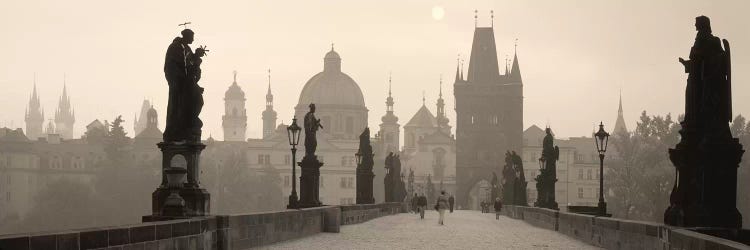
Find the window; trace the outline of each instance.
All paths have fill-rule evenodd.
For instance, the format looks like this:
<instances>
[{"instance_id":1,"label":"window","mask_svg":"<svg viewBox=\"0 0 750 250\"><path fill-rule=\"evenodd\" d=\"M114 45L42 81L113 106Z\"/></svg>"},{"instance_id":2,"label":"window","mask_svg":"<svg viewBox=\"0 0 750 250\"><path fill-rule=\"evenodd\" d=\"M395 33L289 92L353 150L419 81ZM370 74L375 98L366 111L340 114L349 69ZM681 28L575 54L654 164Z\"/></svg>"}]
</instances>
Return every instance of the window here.
<instances>
[{"instance_id":1,"label":"window","mask_svg":"<svg viewBox=\"0 0 750 250\"><path fill-rule=\"evenodd\" d=\"M587 179L590 180L592 179L592 170L590 169L588 170L587 171Z\"/></svg>"},{"instance_id":2,"label":"window","mask_svg":"<svg viewBox=\"0 0 750 250\"><path fill-rule=\"evenodd\" d=\"M291 156L289 155L285 155L284 162L287 165L291 164Z\"/></svg>"},{"instance_id":3,"label":"window","mask_svg":"<svg viewBox=\"0 0 750 250\"><path fill-rule=\"evenodd\" d=\"M320 188L324 188L325 184L324 186L324 180L323 176L320 176L319 179L319 186Z\"/></svg>"},{"instance_id":4,"label":"window","mask_svg":"<svg viewBox=\"0 0 750 250\"><path fill-rule=\"evenodd\" d=\"M258 163L259 165L268 164L270 165L270 154L259 154L258 157Z\"/></svg>"},{"instance_id":5,"label":"window","mask_svg":"<svg viewBox=\"0 0 750 250\"><path fill-rule=\"evenodd\" d=\"M354 179L353 177L349 177L348 179L347 177L347 188L353 188L354 184L352 183L354 183Z\"/></svg>"},{"instance_id":6,"label":"window","mask_svg":"<svg viewBox=\"0 0 750 250\"><path fill-rule=\"evenodd\" d=\"M344 155L341 159L341 166L343 167L347 166L347 157L345 156Z\"/></svg>"},{"instance_id":7,"label":"window","mask_svg":"<svg viewBox=\"0 0 750 250\"><path fill-rule=\"evenodd\" d=\"M284 185L285 187L289 187L290 185L290 176L286 175L285 177L284 175Z\"/></svg>"},{"instance_id":8,"label":"window","mask_svg":"<svg viewBox=\"0 0 750 250\"><path fill-rule=\"evenodd\" d=\"M579 169L578 175L578 179L580 180L583 179L583 169Z\"/></svg>"},{"instance_id":9,"label":"window","mask_svg":"<svg viewBox=\"0 0 750 250\"><path fill-rule=\"evenodd\" d=\"M583 192L583 188L578 188L578 198L583 198L583 194L584 194Z\"/></svg>"},{"instance_id":10,"label":"window","mask_svg":"<svg viewBox=\"0 0 750 250\"><path fill-rule=\"evenodd\" d=\"M340 180L340 187L342 188L346 188L346 179L345 177L341 177Z\"/></svg>"},{"instance_id":11,"label":"window","mask_svg":"<svg viewBox=\"0 0 750 250\"><path fill-rule=\"evenodd\" d=\"M598 169L597 169L595 173L594 179L597 179L598 181L600 173Z\"/></svg>"}]
</instances>

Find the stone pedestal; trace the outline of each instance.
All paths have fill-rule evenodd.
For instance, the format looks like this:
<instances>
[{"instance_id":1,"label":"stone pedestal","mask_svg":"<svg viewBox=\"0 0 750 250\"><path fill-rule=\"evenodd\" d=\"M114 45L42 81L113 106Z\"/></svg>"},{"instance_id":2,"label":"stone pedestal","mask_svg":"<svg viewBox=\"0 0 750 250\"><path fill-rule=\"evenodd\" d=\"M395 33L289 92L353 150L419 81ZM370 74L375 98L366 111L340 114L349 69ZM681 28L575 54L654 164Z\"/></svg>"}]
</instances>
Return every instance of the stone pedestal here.
<instances>
[{"instance_id":1,"label":"stone pedestal","mask_svg":"<svg viewBox=\"0 0 750 250\"><path fill-rule=\"evenodd\" d=\"M301 173L300 178L300 193L299 208L320 207L322 204L319 199L319 187L320 167L324 164L318 160L316 156L312 156L306 155L299 164L300 164Z\"/></svg>"},{"instance_id":2,"label":"stone pedestal","mask_svg":"<svg viewBox=\"0 0 750 250\"><path fill-rule=\"evenodd\" d=\"M361 169L357 169L357 174L356 191L357 189L356 198L356 204L374 204L375 202L373 194L373 184L374 174L371 167L368 169L363 168Z\"/></svg>"},{"instance_id":3,"label":"stone pedestal","mask_svg":"<svg viewBox=\"0 0 750 250\"><path fill-rule=\"evenodd\" d=\"M669 149L670 159L676 168L677 180L670 196L670 207L665 211L664 218L665 224L676 226L691 227L716 227L741 228L741 215L736 207L737 169L744 151L736 138L728 138L710 141L694 139L698 133L683 129L680 133L684 139L673 149Z\"/></svg>"},{"instance_id":4,"label":"stone pedestal","mask_svg":"<svg viewBox=\"0 0 750 250\"><path fill-rule=\"evenodd\" d=\"M204 216L210 214L210 194L199 185L200 169L200 152L207 146L199 142L190 142L179 144L162 142L157 144L161 150L163 155L162 166L162 182L158 188L152 193L152 215L142 217L144 221L155 221L189 217ZM164 170L170 167L186 168L187 172L187 177L183 187L168 187L167 180ZM176 188L179 195L184 201L184 213L175 212L175 210L170 208L165 208L170 196Z\"/></svg>"}]
</instances>

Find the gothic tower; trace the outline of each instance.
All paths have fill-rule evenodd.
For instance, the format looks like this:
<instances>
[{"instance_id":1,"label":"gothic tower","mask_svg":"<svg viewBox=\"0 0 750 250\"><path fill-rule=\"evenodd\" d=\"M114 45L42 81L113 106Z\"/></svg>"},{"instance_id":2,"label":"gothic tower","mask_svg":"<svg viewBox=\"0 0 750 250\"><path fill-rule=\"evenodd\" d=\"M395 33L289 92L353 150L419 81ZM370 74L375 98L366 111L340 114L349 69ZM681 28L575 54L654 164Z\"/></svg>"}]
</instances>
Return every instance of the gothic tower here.
<instances>
[{"instance_id":1,"label":"gothic tower","mask_svg":"<svg viewBox=\"0 0 750 250\"><path fill-rule=\"evenodd\" d=\"M628 133L626 125L624 121L622 103L622 98L620 93L618 115L614 128L613 133L614 136L620 135Z\"/></svg>"},{"instance_id":2,"label":"gothic tower","mask_svg":"<svg viewBox=\"0 0 750 250\"><path fill-rule=\"evenodd\" d=\"M500 76L493 27L475 27L474 34L466 81L461 76L457 76L454 85L456 120L456 149L457 203L466 208L471 194L482 181L491 182L489 178L493 172L500 174L504 160L505 151L514 151L521 156L523 125L523 88L517 55L514 55L512 70Z\"/></svg>"},{"instance_id":3,"label":"gothic tower","mask_svg":"<svg viewBox=\"0 0 750 250\"><path fill-rule=\"evenodd\" d=\"M268 71L268 90L266 96L266 109L262 112L263 128L263 139L268 139L273 135L276 128L277 112L273 108L273 96L271 92L271 83L270 68Z\"/></svg>"},{"instance_id":4,"label":"gothic tower","mask_svg":"<svg viewBox=\"0 0 750 250\"><path fill-rule=\"evenodd\" d=\"M386 155L390 152L398 153L400 146L399 142L400 134L400 125L398 122L398 117L394 113L393 107L394 103L391 91L391 78L389 75L389 87L388 96L386 99L386 113L381 119L380 129L379 134L381 141L382 152Z\"/></svg>"},{"instance_id":5,"label":"gothic tower","mask_svg":"<svg viewBox=\"0 0 750 250\"><path fill-rule=\"evenodd\" d=\"M67 93L65 82L64 84L63 93L59 100L58 108L56 111L54 121L55 119L55 132L60 135L64 139L73 139L73 129L75 121L75 114L73 109L70 103L70 99Z\"/></svg>"},{"instance_id":6,"label":"gothic tower","mask_svg":"<svg viewBox=\"0 0 750 250\"><path fill-rule=\"evenodd\" d=\"M148 127L148 113L152 107L152 105L150 101L144 99L144 100L141 107L140 115L138 116L134 116L133 122L134 126L134 135L138 135L139 134Z\"/></svg>"},{"instance_id":7,"label":"gothic tower","mask_svg":"<svg viewBox=\"0 0 750 250\"><path fill-rule=\"evenodd\" d=\"M40 137L44 137L43 131L44 123L44 112L40 105L40 100L36 88L36 80L34 80L34 85L32 94L30 98L28 106L25 113L26 133L27 136L30 140L35 141Z\"/></svg>"},{"instance_id":8,"label":"gothic tower","mask_svg":"<svg viewBox=\"0 0 750 250\"><path fill-rule=\"evenodd\" d=\"M247 120L245 105L245 94L238 85L236 79L237 73L235 70L234 75L234 80L232 84L225 93L225 113L222 118L222 124L225 141L245 141L246 136Z\"/></svg>"}]
</instances>

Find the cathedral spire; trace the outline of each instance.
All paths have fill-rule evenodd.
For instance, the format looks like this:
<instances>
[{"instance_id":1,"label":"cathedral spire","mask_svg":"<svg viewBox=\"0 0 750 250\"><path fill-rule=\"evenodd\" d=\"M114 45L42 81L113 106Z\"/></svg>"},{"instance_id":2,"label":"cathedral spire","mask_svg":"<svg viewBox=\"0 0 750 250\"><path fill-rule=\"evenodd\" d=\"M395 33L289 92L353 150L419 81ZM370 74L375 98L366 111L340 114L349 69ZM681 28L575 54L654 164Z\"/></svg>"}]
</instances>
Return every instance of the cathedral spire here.
<instances>
[{"instance_id":1,"label":"cathedral spire","mask_svg":"<svg viewBox=\"0 0 750 250\"><path fill-rule=\"evenodd\" d=\"M460 65L460 55L459 53L459 58L457 58L456 73L455 78L455 82L459 82L461 80L460 75L459 67Z\"/></svg>"},{"instance_id":2,"label":"cathedral spire","mask_svg":"<svg viewBox=\"0 0 750 250\"><path fill-rule=\"evenodd\" d=\"M389 84L388 91L388 96L386 100L387 109L386 110L389 114L393 112L393 108L394 102L392 96L391 87L392 89L392 80L391 73L389 73L388 84Z\"/></svg>"},{"instance_id":3,"label":"cathedral spire","mask_svg":"<svg viewBox=\"0 0 750 250\"><path fill-rule=\"evenodd\" d=\"M516 42L514 46L514 53L513 62L510 73L511 79L514 82L518 83L522 83L522 79L520 71L520 68L517 55L517 43L518 39L516 39Z\"/></svg>"},{"instance_id":4,"label":"cathedral spire","mask_svg":"<svg viewBox=\"0 0 750 250\"><path fill-rule=\"evenodd\" d=\"M619 99L618 114L613 132L613 135L617 135L625 133L628 133L626 125L624 119L622 103L622 99L621 90L620 92Z\"/></svg>"}]
</instances>

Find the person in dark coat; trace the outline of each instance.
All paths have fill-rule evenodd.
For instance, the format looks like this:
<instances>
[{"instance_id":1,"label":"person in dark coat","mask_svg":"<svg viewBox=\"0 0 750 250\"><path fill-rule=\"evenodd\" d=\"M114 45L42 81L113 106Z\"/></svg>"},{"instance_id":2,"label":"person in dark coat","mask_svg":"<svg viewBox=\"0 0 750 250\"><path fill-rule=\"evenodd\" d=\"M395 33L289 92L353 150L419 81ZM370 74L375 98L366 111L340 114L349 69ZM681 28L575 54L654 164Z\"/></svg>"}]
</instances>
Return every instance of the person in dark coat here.
<instances>
[{"instance_id":1,"label":"person in dark coat","mask_svg":"<svg viewBox=\"0 0 750 250\"><path fill-rule=\"evenodd\" d=\"M494 207L496 215L496 220L499 220L500 213L502 208L502 203L499 197L497 197L494 204Z\"/></svg>"},{"instance_id":2,"label":"person in dark coat","mask_svg":"<svg viewBox=\"0 0 750 250\"><path fill-rule=\"evenodd\" d=\"M451 196L448 198L450 213L452 213L454 209L455 199L453 195L449 195Z\"/></svg>"},{"instance_id":3,"label":"person in dark coat","mask_svg":"<svg viewBox=\"0 0 750 250\"><path fill-rule=\"evenodd\" d=\"M419 195L418 197L417 193L414 193L414 195L411 199L411 209L415 214L418 213L419 213L419 206L417 204L419 200Z\"/></svg>"},{"instance_id":4,"label":"person in dark coat","mask_svg":"<svg viewBox=\"0 0 750 250\"><path fill-rule=\"evenodd\" d=\"M424 219L425 210L427 205L427 199L423 192L418 198L418 203L417 203L421 219Z\"/></svg>"}]
</instances>

